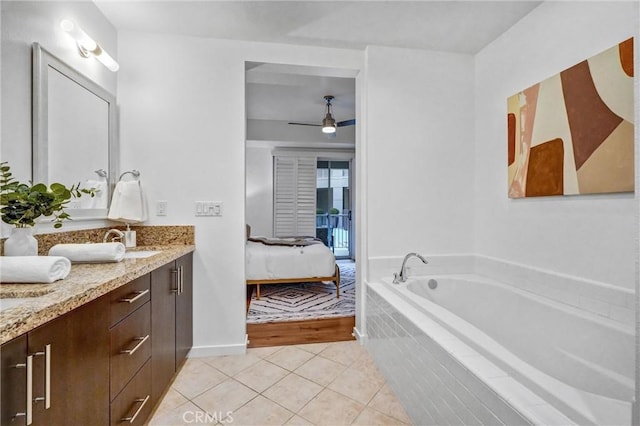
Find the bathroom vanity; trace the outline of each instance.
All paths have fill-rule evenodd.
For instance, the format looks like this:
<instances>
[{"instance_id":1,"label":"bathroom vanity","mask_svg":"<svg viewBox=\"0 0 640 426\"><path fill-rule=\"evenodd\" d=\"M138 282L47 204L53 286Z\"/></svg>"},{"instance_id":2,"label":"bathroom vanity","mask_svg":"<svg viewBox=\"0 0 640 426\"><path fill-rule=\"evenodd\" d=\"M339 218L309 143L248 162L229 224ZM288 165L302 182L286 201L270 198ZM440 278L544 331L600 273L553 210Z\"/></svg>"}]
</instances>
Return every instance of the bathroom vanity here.
<instances>
[{"instance_id":1,"label":"bathroom vanity","mask_svg":"<svg viewBox=\"0 0 640 426\"><path fill-rule=\"evenodd\" d=\"M144 424L183 362L192 345L192 245L177 246L155 247L160 252L145 258L131 258L119 263L86 265L74 265L68 278L53 284L1 285L5 298L12 288L44 293L22 304L2 310L0 314L1 349L1 409L0 424L5 425L73 425Z\"/></svg>"}]
</instances>

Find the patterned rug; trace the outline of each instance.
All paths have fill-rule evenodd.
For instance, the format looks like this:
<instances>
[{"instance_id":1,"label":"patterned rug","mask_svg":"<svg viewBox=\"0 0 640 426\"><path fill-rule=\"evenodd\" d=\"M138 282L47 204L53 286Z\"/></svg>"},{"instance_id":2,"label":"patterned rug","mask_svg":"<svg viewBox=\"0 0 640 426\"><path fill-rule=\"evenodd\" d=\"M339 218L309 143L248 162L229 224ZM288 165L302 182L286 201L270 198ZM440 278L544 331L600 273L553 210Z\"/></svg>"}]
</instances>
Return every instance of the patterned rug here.
<instances>
[{"instance_id":1,"label":"patterned rug","mask_svg":"<svg viewBox=\"0 0 640 426\"><path fill-rule=\"evenodd\" d=\"M254 290L247 316L247 323L260 323L290 321L324 318L355 316L355 263L351 261L337 261L341 274L340 297L336 298L334 282L324 283L320 282L314 283L284 284L261 285L261 300L256 300Z\"/></svg>"}]
</instances>

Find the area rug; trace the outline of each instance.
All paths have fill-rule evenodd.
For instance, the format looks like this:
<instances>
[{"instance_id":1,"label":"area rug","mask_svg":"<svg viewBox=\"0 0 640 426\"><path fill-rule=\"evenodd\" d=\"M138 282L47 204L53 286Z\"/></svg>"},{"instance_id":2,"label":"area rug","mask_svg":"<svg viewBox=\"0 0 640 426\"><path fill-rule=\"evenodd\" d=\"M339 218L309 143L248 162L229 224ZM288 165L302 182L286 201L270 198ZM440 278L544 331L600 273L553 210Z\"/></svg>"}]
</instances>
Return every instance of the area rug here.
<instances>
[{"instance_id":1,"label":"area rug","mask_svg":"<svg viewBox=\"0 0 640 426\"><path fill-rule=\"evenodd\" d=\"M336 299L335 284L331 282L261 285L261 300L256 300L254 290L247 315L247 323L261 323L303 320L355 316L355 263L351 261L337 261L341 273L340 297Z\"/></svg>"}]
</instances>

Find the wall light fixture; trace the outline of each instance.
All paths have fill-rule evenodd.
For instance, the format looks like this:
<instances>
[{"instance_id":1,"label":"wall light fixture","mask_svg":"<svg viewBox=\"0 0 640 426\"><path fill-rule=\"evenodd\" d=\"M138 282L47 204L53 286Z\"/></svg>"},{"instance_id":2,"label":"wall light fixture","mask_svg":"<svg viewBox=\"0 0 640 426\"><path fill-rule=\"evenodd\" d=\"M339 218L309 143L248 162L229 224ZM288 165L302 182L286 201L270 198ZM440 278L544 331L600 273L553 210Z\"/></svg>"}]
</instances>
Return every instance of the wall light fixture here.
<instances>
[{"instance_id":1,"label":"wall light fixture","mask_svg":"<svg viewBox=\"0 0 640 426\"><path fill-rule=\"evenodd\" d=\"M60 24L61 28L71 36L76 42L80 55L86 58L93 56L102 63L105 67L114 72L118 71L119 65L106 51L76 24L72 21L68 19L63 19Z\"/></svg>"}]
</instances>

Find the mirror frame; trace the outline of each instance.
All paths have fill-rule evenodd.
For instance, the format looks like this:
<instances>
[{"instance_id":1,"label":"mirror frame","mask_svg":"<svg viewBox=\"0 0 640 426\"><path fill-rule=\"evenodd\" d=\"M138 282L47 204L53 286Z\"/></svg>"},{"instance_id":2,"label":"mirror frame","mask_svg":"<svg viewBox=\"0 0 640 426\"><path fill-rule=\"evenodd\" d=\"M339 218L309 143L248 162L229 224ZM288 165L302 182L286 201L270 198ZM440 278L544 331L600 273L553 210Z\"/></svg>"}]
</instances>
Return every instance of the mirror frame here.
<instances>
[{"instance_id":1,"label":"mirror frame","mask_svg":"<svg viewBox=\"0 0 640 426\"><path fill-rule=\"evenodd\" d=\"M115 96L110 93L96 83L62 61L40 46L36 41L32 46L32 176L33 182L41 182L50 185L48 158L49 147L48 140L48 68L53 68L82 87L107 103L108 107L108 198L110 206L111 196L119 174L119 142L117 136L117 108ZM107 219L109 205L106 209L70 209L69 212L73 219Z\"/></svg>"}]
</instances>

